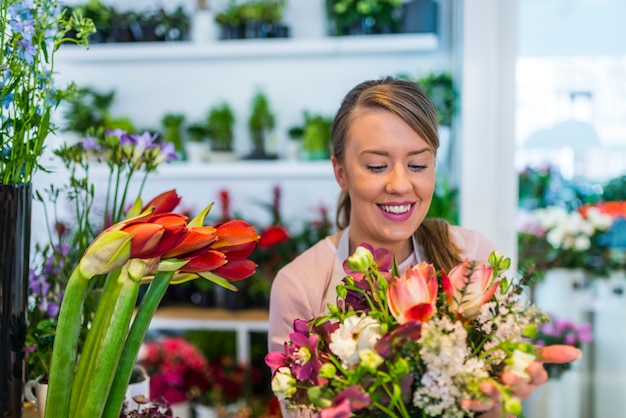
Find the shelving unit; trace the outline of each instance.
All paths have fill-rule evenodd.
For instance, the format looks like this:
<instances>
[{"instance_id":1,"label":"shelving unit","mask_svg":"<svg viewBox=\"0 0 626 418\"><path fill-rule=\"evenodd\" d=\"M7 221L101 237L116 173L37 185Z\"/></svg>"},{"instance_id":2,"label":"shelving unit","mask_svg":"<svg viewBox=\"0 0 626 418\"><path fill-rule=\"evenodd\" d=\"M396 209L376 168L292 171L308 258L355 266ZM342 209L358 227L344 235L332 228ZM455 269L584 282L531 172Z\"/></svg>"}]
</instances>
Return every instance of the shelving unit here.
<instances>
[{"instance_id":1,"label":"shelving unit","mask_svg":"<svg viewBox=\"0 0 626 418\"><path fill-rule=\"evenodd\" d=\"M275 39L217 40L205 43L184 42L93 44L87 49L65 44L57 55L56 70L60 73L59 82L72 80L80 86L88 85L100 91L116 90L114 115L128 116L142 128L158 128L160 116L168 112L184 113L189 123L203 118L209 106L219 100L229 101L236 115L235 152L247 156L247 120L250 99L255 89L262 88L267 94L277 117L275 151L283 158L287 129L301 122L304 109L333 115L342 97L356 82L385 75L412 74L452 66L448 31L451 15L449 3L444 2L441 33L376 35L335 37L313 35L301 32L299 37ZM142 195L147 199L169 189L176 189L185 207L197 210L216 200L221 189L230 190L232 197L231 206L234 214L243 214L245 218L267 224L267 209L257 203L271 203L273 186L282 187L282 221L298 230L301 221L315 217L315 209L325 206L332 220L340 190L335 180L330 161L290 161L281 159L269 161L244 160L231 162L177 163L160 166L158 172L151 175ZM267 332L267 312L224 312L183 309L175 312L160 310L151 322L151 329L229 329L237 332L237 356L240 361L249 360L249 332ZM320 19L322 15L309 16L312 7L321 13L323 5L313 6L308 2L293 2L292 21Z\"/></svg>"},{"instance_id":2,"label":"shelving unit","mask_svg":"<svg viewBox=\"0 0 626 418\"><path fill-rule=\"evenodd\" d=\"M89 49L72 45L63 46L59 53L61 59L71 62L116 62L182 60L214 60L238 58L264 58L309 56L319 58L360 54L388 54L426 52L437 50L439 42L436 34L390 34L389 35L330 37L305 39L285 38L214 41L209 43L175 42L114 43L91 45Z\"/></svg>"},{"instance_id":3,"label":"shelving unit","mask_svg":"<svg viewBox=\"0 0 626 418\"><path fill-rule=\"evenodd\" d=\"M189 307L170 307L158 309L151 322L149 329L154 330L209 330L232 331L236 332L237 359L239 363L247 365L250 361L250 332L268 332L268 312L263 310L228 311L221 309L204 309Z\"/></svg>"}]
</instances>

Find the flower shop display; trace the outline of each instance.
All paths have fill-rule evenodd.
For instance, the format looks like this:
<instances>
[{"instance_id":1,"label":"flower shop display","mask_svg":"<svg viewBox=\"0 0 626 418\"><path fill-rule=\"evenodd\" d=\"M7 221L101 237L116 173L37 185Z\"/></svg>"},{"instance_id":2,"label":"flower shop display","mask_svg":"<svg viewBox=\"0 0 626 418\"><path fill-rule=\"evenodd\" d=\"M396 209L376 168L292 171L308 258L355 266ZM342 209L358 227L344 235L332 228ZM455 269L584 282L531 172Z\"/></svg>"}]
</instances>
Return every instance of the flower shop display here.
<instances>
[{"instance_id":1,"label":"flower shop display","mask_svg":"<svg viewBox=\"0 0 626 418\"><path fill-rule=\"evenodd\" d=\"M46 139L55 129L51 116L65 94L64 90L55 85L55 53L64 41L69 30L76 30L79 35L74 41L79 44L87 45L87 37L93 30L92 22L77 15L65 15L56 0L3 0L0 11L0 146L0 274L2 281L0 308L0 340L14 343L0 345L0 416L21 417L23 405L24 363L24 331L27 318L27 286L30 243L30 223L32 200L32 176L39 169Z\"/></svg>"},{"instance_id":2,"label":"flower shop display","mask_svg":"<svg viewBox=\"0 0 626 418\"><path fill-rule=\"evenodd\" d=\"M575 210L569 211L559 206L552 206L529 211L520 211L518 230L519 234L520 260L523 266L534 265L536 269L543 272L553 268L580 269L594 276L607 276L611 269L610 247L607 233L610 229L613 221L612 217L601 212L598 208L588 207L584 210Z\"/></svg>"},{"instance_id":3,"label":"flower shop display","mask_svg":"<svg viewBox=\"0 0 626 418\"><path fill-rule=\"evenodd\" d=\"M211 377L207 360L199 349L180 336L162 338L157 340L144 343L140 351L139 361L146 369L150 377L150 399L164 399L171 406L179 404L188 405L194 393L205 391L209 388Z\"/></svg>"},{"instance_id":4,"label":"flower shop display","mask_svg":"<svg viewBox=\"0 0 626 418\"><path fill-rule=\"evenodd\" d=\"M116 418L120 414L126 389L134 363L154 312L169 285L196 279L203 278L230 289L234 289L230 282L247 278L254 272L256 265L247 258L255 248L258 237L254 228L244 221L234 220L215 226L205 225L205 218L211 208L211 204L190 221L186 216L171 211L181 202L175 191L161 194L144 206L139 197L126 215L125 219L106 228L93 240L76 266L66 285L59 315L50 371L46 417L100 416ZM83 306L91 280L103 274L106 278L93 320L80 355L77 350ZM149 282L149 286L135 313L141 281Z\"/></svg>"},{"instance_id":5,"label":"flower shop display","mask_svg":"<svg viewBox=\"0 0 626 418\"><path fill-rule=\"evenodd\" d=\"M347 275L337 289L337 305L328 304L328 312L312 319L296 319L284 351L267 354L266 363L273 369L272 388L277 397L285 401L288 408L304 408L319 412L321 417L378 414L391 417L428 416L435 417L474 416L462 406L465 399L486 399L479 385L486 380L494 382L499 392L503 410L516 415L521 413L521 402L498 379L504 369L525 377L525 368L539 356L537 347L531 343L536 328L549 320L547 315L521 297L531 278L526 275L516 278L507 273L511 261L496 253L491 254L488 265L466 260L448 272L437 272L432 265L422 262L400 272L390 252L385 249L375 249L362 243L343 265Z\"/></svg>"}]
</instances>

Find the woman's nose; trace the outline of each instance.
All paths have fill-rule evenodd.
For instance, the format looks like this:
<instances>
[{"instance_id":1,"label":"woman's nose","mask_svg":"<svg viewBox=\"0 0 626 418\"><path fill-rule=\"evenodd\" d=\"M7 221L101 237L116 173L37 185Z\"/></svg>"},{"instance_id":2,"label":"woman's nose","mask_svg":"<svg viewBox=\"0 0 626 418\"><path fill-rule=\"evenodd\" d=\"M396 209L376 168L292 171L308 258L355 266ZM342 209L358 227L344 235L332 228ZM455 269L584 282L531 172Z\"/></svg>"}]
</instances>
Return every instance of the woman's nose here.
<instances>
[{"instance_id":1,"label":"woman's nose","mask_svg":"<svg viewBox=\"0 0 626 418\"><path fill-rule=\"evenodd\" d=\"M392 170L389 173L387 177L386 192L391 193L404 193L411 190L411 183L407 172L404 166L394 166Z\"/></svg>"}]
</instances>

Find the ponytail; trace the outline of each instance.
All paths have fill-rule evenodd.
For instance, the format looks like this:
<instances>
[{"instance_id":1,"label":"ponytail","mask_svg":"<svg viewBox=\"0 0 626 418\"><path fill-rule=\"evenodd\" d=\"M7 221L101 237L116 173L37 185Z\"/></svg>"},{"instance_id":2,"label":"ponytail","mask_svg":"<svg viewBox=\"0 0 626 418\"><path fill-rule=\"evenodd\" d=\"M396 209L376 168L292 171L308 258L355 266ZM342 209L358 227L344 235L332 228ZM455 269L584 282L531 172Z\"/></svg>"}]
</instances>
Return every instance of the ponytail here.
<instances>
[{"instance_id":1,"label":"ponytail","mask_svg":"<svg viewBox=\"0 0 626 418\"><path fill-rule=\"evenodd\" d=\"M448 272L455 266L462 262L460 250L450 237L448 222L441 219L428 218L424 220L414 235L417 243L421 246L425 260L433 265L438 270L442 269Z\"/></svg>"}]
</instances>

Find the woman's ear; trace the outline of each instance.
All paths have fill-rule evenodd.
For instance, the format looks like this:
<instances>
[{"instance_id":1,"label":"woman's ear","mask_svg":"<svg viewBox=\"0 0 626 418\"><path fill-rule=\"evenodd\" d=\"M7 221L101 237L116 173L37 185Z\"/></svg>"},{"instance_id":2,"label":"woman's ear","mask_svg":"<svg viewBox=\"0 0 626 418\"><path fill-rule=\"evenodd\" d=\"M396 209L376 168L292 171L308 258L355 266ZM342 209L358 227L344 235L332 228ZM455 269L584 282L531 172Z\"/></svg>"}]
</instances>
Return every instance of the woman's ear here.
<instances>
[{"instance_id":1,"label":"woman's ear","mask_svg":"<svg viewBox=\"0 0 626 418\"><path fill-rule=\"evenodd\" d=\"M331 156L331 161L336 181L342 190L346 190L347 188L347 181L345 177L345 172L344 168L342 164L338 162L335 156Z\"/></svg>"}]
</instances>

